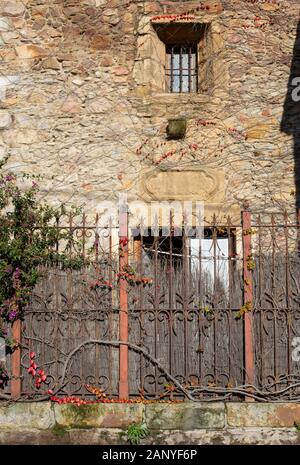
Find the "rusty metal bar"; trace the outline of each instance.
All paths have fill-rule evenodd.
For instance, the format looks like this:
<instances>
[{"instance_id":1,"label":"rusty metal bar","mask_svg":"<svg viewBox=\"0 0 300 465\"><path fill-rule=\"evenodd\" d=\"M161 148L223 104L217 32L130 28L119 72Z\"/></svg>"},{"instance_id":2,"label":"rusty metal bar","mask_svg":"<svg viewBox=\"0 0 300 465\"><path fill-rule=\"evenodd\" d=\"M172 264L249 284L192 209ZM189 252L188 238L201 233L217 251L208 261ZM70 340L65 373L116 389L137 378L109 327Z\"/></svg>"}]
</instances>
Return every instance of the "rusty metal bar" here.
<instances>
[{"instance_id":1,"label":"rusty metal bar","mask_svg":"<svg viewBox=\"0 0 300 465\"><path fill-rule=\"evenodd\" d=\"M22 387L21 382L21 350L20 343L21 345L21 340L22 324L20 319L13 322L12 329L12 337L18 346L12 353L11 362L11 374L12 372L11 381L11 397L14 399L18 399L21 395L21 391Z\"/></svg>"},{"instance_id":2,"label":"rusty metal bar","mask_svg":"<svg viewBox=\"0 0 300 465\"><path fill-rule=\"evenodd\" d=\"M83 213L82 222L83 226L82 235L82 255L85 262L86 256L86 215L87 214Z\"/></svg>"},{"instance_id":3,"label":"rusty metal bar","mask_svg":"<svg viewBox=\"0 0 300 465\"><path fill-rule=\"evenodd\" d=\"M172 93L174 90L174 47L171 47L170 68L171 68L170 70L171 74L170 79L170 89Z\"/></svg>"},{"instance_id":4,"label":"rusty metal bar","mask_svg":"<svg viewBox=\"0 0 300 465\"><path fill-rule=\"evenodd\" d=\"M179 89L180 94L182 91L183 75L182 56L182 47L180 47L179 52L179 74L180 76Z\"/></svg>"},{"instance_id":5,"label":"rusty metal bar","mask_svg":"<svg viewBox=\"0 0 300 465\"><path fill-rule=\"evenodd\" d=\"M120 209L119 239L120 237L119 269L121 274L119 284L120 311L119 316L119 333L120 341L128 342L128 296L127 281L122 275L128 265L128 213L126 205L122 205ZM127 399L129 395L129 385L128 378L129 362L128 345L120 345L119 354L119 399Z\"/></svg>"},{"instance_id":6,"label":"rusty metal bar","mask_svg":"<svg viewBox=\"0 0 300 465\"><path fill-rule=\"evenodd\" d=\"M158 261L158 245L159 237L154 235L154 302L155 320L154 349L154 355L156 359L158 356L158 347L159 329L158 325L159 311L159 295L161 291L158 284L159 280L159 276ZM157 394L158 390L157 369L155 365L155 391Z\"/></svg>"},{"instance_id":7,"label":"rusty metal bar","mask_svg":"<svg viewBox=\"0 0 300 465\"><path fill-rule=\"evenodd\" d=\"M199 307L199 310L202 308L203 302L203 293L202 288L204 288L202 281L202 268L203 264L202 255L202 237L200 234L199 241L199 246L198 259L199 261L197 269L198 271L197 281L198 285L198 294L197 303ZM198 355L199 371L200 375L199 377L200 385L203 385L204 381L204 360L202 354L203 349L202 348L203 343L202 341L203 337L201 329L201 317L199 312L198 315L198 332L199 344ZM201 394L200 398L203 398L203 394Z\"/></svg>"},{"instance_id":8,"label":"rusty metal bar","mask_svg":"<svg viewBox=\"0 0 300 465\"><path fill-rule=\"evenodd\" d=\"M99 263L99 215L97 212L95 219L95 238L93 246L94 250L94 255L95 263ZM88 231L86 230L85 230L86 232Z\"/></svg>"},{"instance_id":9,"label":"rusty metal bar","mask_svg":"<svg viewBox=\"0 0 300 465\"><path fill-rule=\"evenodd\" d=\"M290 273L290 263L289 246L288 215L286 211L284 213L284 222L286 226L284 229L285 245L285 279L286 281L285 286L285 294L287 311L286 315L287 333L287 370L289 376L291 373L291 350L290 352L291 344L291 300L290 298L292 294L291 290Z\"/></svg>"},{"instance_id":10,"label":"rusty metal bar","mask_svg":"<svg viewBox=\"0 0 300 465\"><path fill-rule=\"evenodd\" d=\"M276 288L276 242L275 231L276 233L275 226L275 218L273 213L271 216L271 222L272 228L271 226L272 249L272 269L271 273L272 291L273 296ZM277 328L277 310L274 304L274 301L272 301L272 307L274 320L273 331L274 349L273 353L274 357L274 373L275 381L279 380L278 379L277 372L277 334L278 333Z\"/></svg>"},{"instance_id":11,"label":"rusty metal bar","mask_svg":"<svg viewBox=\"0 0 300 465\"><path fill-rule=\"evenodd\" d=\"M263 309L263 286L264 282L263 271L263 267L264 259L262 251L262 235L263 231L262 228L258 228L258 267L259 265L258 272L258 287L256 292L258 292L258 297L257 301L259 306L260 322L260 329L259 327L260 332L259 336L260 342L260 369L261 381L263 384L265 377L265 365L264 358L262 355L264 352L264 328L265 320L264 322L265 317ZM262 216L258 215L256 226L261 226L261 217Z\"/></svg>"},{"instance_id":12,"label":"rusty metal bar","mask_svg":"<svg viewBox=\"0 0 300 465\"><path fill-rule=\"evenodd\" d=\"M173 353L173 334L172 336L174 320L173 319L175 315L173 309L174 309L173 302L174 301L173 290L174 279L173 272L173 239L174 235L173 226L173 215L170 211L169 227L170 225L169 238L169 313L169 367L170 373L172 373L173 365L172 361Z\"/></svg>"},{"instance_id":13,"label":"rusty metal bar","mask_svg":"<svg viewBox=\"0 0 300 465\"><path fill-rule=\"evenodd\" d=\"M229 278L228 301L228 307L233 309L233 269L234 271L233 262L233 257L235 252L234 245L233 234L231 228L230 229L231 223L229 215L227 218L227 225L228 247L228 268ZM228 339L228 346L229 356L228 365L229 363L228 370L228 378L230 383L232 383L232 377L233 379L232 373L233 371L231 355L234 349L232 342L232 334L233 332L231 315L229 313L228 324L228 332L229 330Z\"/></svg>"},{"instance_id":14,"label":"rusty metal bar","mask_svg":"<svg viewBox=\"0 0 300 465\"><path fill-rule=\"evenodd\" d=\"M96 269L100 276L99 250L99 236L98 232L99 224L99 215L100 214L96 213L95 218L95 235L93 247L94 249L94 257ZM100 367L101 353L102 351L98 344L95 348L95 363L94 372L95 380L99 379L101 375L100 372ZM94 325L94 331L96 340L101 338L101 328L98 323L97 318L95 318ZM85 239L87 231L84 228L82 236L83 240ZM108 328L109 338L111 338L110 331L110 320L108 323ZM87 217L83 216L84 226L86 226L86 218ZM110 366L110 356L107 364ZM110 346L109 351L110 354L111 347ZM111 380L111 376L109 376L109 380ZM87 274L84 278L87 279Z\"/></svg>"},{"instance_id":15,"label":"rusty metal bar","mask_svg":"<svg viewBox=\"0 0 300 465\"><path fill-rule=\"evenodd\" d=\"M189 334L188 333L188 312L189 308L190 286L189 259L190 254L189 247L189 240L186 233L187 224L186 219L185 212L183 215L183 239L182 243L183 253L183 277L182 275L183 283L183 311L184 333L184 372L185 380L187 383L189 374L188 367L189 363L188 356Z\"/></svg>"},{"instance_id":16,"label":"rusty metal bar","mask_svg":"<svg viewBox=\"0 0 300 465\"><path fill-rule=\"evenodd\" d=\"M253 297L252 268L250 264L252 263L251 244L251 213L249 209L242 212L243 247L243 256L244 298L244 305L246 309L246 312L244 316L244 335L245 357L245 384L254 385L254 354L253 331L253 317L252 313ZM249 401L254 400L246 396L245 400Z\"/></svg>"},{"instance_id":17,"label":"rusty metal bar","mask_svg":"<svg viewBox=\"0 0 300 465\"><path fill-rule=\"evenodd\" d=\"M213 305L215 309L218 305L217 298L217 232L216 225L217 221L216 218L216 214L213 215L212 230L213 264ZM217 328L217 318L213 318L213 347L214 353L213 358L214 362L213 370L214 382L217 386L218 382L217 363L217 344L216 340Z\"/></svg>"},{"instance_id":18,"label":"rusty metal bar","mask_svg":"<svg viewBox=\"0 0 300 465\"><path fill-rule=\"evenodd\" d=\"M143 232L141 229L140 239L134 241L134 263L136 264L136 268L138 272L139 276L143 277L144 275L143 250L143 243L144 241ZM139 338L141 345L145 346L145 318L144 295L144 286L139 286L138 292L138 307L140 310L140 334ZM144 388L145 366L144 356L141 353L139 357L141 386L142 390Z\"/></svg>"},{"instance_id":19,"label":"rusty metal bar","mask_svg":"<svg viewBox=\"0 0 300 465\"><path fill-rule=\"evenodd\" d=\"M112 284L113 282L113 256L112 249L113 245L112 238L112 219L110 219L109 243L109 272L108 270L109 283ZM113 293L111 290L109 301L109 308L110 310L108 316L108 330L109 338L113 339L113 316L114 318L113 311ZM110 345L109 350L108 371L109 381L112 393L113 389L113 349Z\"/></svg>"}]
</instances>

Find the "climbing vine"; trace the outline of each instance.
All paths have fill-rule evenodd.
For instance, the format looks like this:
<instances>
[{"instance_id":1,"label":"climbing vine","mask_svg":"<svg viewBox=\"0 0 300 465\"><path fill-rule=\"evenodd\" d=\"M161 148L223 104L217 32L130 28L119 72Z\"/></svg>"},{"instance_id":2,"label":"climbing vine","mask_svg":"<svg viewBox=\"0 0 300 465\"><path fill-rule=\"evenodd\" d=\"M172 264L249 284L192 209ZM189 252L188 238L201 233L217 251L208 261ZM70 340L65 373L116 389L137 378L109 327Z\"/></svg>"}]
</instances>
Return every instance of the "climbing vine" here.
<instances>
[{"instance_id":1,"label":"climbing vine","mask_svg":"<svg viewBox=\"0 0 300 465\"><path fill-rule=\"evenodd\" d=\"M9 336L11 324L18 319L22 319L24 310L29 301L31 293L41 275L40 269L41 265L59 264L63 267L77 268L82 266L83 261L77 248L76 257L71 251L75 241L70 232L62 230L57 226L61 217L67 213L63 205L58 208L51 207L39 200L39 186L35 179L25 176L18 178L12 174L0 175L0 220L1 224L0 231L0 337L5 339L6 347L13 351L17 346ZM0 383L4 385L8 378L8 374L3 363L0 367ZM56 244L64 238L66 246L62 252L58 252ZM77 210L73 209L70 214L77 214Z\"/></svg>"}]
</instances>

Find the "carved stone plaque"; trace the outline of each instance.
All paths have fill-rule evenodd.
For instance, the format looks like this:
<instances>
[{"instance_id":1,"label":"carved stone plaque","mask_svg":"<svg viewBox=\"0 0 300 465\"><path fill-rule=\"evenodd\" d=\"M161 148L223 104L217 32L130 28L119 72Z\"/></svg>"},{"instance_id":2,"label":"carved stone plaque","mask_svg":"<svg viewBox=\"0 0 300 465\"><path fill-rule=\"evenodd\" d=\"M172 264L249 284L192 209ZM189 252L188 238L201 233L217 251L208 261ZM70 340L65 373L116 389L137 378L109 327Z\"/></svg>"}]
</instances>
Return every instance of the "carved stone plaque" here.
<instances>
[{"instance_id":1,"label":"carved stone plaque","mask_svg":"<svg viewBox=\"0 0 300 465\"><path fill-rule=\"evenodd\" d=\"M206 168L190 169L183 170L153 171L147 174L143 181L142 191L142 196L146 197L150 200L195 200L209 202L219 202L223 200L224 196L225 183L223 171Z\"/></svg>"}]
</instances>

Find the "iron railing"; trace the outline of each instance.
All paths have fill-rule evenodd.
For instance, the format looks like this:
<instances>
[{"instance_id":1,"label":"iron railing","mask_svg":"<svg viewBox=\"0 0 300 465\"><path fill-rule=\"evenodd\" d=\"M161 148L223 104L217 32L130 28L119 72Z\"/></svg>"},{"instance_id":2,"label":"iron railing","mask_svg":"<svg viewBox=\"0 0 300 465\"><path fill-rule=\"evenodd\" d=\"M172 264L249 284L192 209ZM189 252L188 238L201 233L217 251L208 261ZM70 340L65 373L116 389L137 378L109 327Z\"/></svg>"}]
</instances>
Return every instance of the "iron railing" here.
<instances>
[{"instance_id":1,"label":"iron railing","mask_svg":"<svg viewBox=\"0 0 300 465\"><path fill-rule=\"evenodd\" d=\"M15 398L42 398L49 388L58 395L91 395L86 388L87 383L103 390L108 397L189 398L193 400L300 400L300 362L295 354L297 339L300 335L300 284L299 223L295 217L286 213L260 214L244 211L240 222L234 222L229 218L221 222L215 217L204 225L202 237L187 235L183 227L181 235L175 235L171 219L168 234L159 229L153 236L150 230L144 230L134 237L127 231L128 215L123 218L121 231L111 226L99 229L98 220L89 226L85 217L77 227L74 222L66 227L73 236L80 240L80 252L86 259L85 266L76 271L55 266L41 269L42 277L34 292L21 324L13 328L15 338L21 340L21 349L7 358L8 367L13 373L5 392ZM47 381L42 388L37 389L28 371L30 351L35 351L38 366L47 373Z\"/></svg>"}]
</instances>

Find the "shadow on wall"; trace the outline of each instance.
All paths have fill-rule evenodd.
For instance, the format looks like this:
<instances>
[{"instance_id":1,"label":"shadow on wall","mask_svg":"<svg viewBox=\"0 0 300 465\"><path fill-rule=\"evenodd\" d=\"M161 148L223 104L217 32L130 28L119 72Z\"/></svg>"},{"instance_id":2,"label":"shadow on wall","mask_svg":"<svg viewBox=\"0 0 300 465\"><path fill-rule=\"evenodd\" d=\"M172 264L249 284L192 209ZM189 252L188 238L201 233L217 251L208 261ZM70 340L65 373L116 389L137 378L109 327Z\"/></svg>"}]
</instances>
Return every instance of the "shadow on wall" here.
<instances>
[{"instance_id":1,"label":"shadow on wall","mask_svg":"<svg viewBox=\"0 0 300 465\"><path fill-rule=\"evenodd\" d=\"M281 131L293 136L294 142L294 174L296 194L295 199L297 212L300 212L300 22L299 20L294 46L287 92L281 124Z\"/></svg>"}]
</instances>

